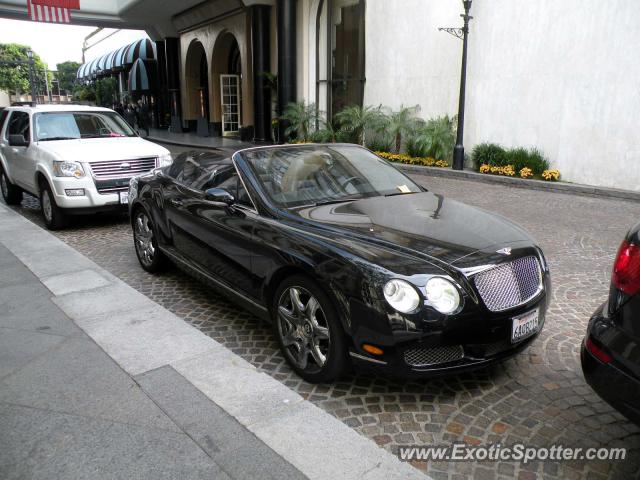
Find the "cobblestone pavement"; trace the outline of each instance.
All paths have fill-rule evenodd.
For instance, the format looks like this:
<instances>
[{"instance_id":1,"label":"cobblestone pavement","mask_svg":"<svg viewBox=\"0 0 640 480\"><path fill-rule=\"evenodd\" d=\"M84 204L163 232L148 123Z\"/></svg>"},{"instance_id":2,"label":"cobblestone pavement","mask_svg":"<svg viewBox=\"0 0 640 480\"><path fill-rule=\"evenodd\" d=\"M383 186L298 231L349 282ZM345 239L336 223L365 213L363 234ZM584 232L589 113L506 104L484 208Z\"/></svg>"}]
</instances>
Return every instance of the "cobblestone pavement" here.
<instances>
[{"instance_id":1,"label":"cobblestone pavement","mask_svg":"<svg viewBox=\"0 0 640 480\"><path fill-rule=\"evenodd\" d=\"M448 444L459 440L473 445L498 442L504 445L519 442L539 446L622 446L630 449L627 460L615 462L536 462L525 465L511 462L449 463L413 464L436 478L519 479L542 478L640 478L640 430L603 402L584 382L579 363L579 347L592 311L606 298L613 258L625 231L638 219L640 209L637 203L554 193L449 179L413 176L431 190L501 214L521 224L536 237L548 257L554 286L552 303L542 335L527 351L497 366L471 373L427 381L401 381L358 373L331 385L310 385L300 380L286 365L269 328L215 292L175 270L159 276L148 275L138 265L127 220L121 217L96 217L76 219L71 227L56 235L114 274L257 366L386 449L396 452L398 445ZM36 199L27 197L17 211L41 225Z\"/></svg>"}]
</instances>

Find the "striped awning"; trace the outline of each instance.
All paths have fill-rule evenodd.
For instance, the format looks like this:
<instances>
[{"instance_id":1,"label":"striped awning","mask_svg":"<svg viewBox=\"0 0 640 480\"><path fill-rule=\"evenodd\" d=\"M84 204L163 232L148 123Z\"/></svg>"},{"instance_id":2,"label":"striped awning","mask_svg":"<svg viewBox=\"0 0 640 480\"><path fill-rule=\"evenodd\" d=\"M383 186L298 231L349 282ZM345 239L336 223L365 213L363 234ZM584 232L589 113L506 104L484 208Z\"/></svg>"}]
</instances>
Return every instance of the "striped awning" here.
<instances>
[{"instance_id":1,"label":"striped awning","mask_svg":"<svg viewBox=\"0 0 640 480\"><path fill-rule=\"evenodd\" d=\"M126 50L123 57L123 63L126 65L132 65L137 59L148 60L156 60L155 43L148 39L141 39L131 44Z\"/></svg>"},{"instance_id":2,"label":"striped awning","mask_svg":"<svg viewBox=\"0 0 640 480\"><path fill-rule=\"evenodd\" d=\"M78 80L90 80L102 76L107 75L125 70L132 66L138 59L145 60L156 60L156 43L148 39L141 39L122 47L107 54L85 63L78 69L77 76Z\"/></svg>"},{"instance_id":3,"label":"striped awning","mask_svg":"<svg viewBox=\"0 0 640 480\"><path fill-rule=\"evenodd\" d=\"M129 90L132 92L145 92L155 90L157 70L155 60L146 60L139 58L134 62L129 74Z\"/></svg>"}]
</instances>

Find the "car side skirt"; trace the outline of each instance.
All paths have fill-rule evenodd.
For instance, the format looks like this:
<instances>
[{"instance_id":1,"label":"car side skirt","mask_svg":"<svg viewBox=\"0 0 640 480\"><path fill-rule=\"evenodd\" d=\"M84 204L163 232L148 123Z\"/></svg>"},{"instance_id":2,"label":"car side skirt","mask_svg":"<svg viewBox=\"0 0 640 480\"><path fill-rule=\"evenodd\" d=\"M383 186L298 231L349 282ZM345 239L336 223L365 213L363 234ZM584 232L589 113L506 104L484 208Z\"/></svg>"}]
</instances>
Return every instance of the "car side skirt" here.
<instances>
[{"instance_id":1,"label":"car side skirt","mask_svg":"<svg viewBox=\"0 0 640 480\"><path fill-rule=\"evenodd\" d=\"M193 262L169 248L159 246L160 250L173 262L180 268L184 269L188 273L200 280L202 280L223 292L229 295L230 299L255 315L262 320L271 322L271 318L267 307L230 286L220 279L205 270Z\"/></svg>"}]
</instances>

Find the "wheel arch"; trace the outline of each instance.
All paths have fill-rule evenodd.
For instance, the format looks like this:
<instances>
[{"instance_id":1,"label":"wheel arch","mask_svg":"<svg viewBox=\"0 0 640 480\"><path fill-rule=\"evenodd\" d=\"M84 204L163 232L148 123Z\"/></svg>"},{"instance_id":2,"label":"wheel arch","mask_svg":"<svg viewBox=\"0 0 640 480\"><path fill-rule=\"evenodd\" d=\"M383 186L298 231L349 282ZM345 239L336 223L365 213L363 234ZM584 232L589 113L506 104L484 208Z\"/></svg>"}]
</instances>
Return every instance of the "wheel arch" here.
<instances>
[{"instance_id":1,"label":"wheel arch","mask_svg":"<svg viewBox=\"0 0 640 480\"><path fill-rule=\"evenodd\" d=\"M329 298L338 314L340 322L345 332L349 331L348 327L350 323L347 310L336 294L335 290L327 279L318 276L315 273L317 269L314 266L305 264L294 264L281 267L274 271L266 282L262 292L263 302L268 308L270 316L272 319L274 298L276 291L285 279L295 275L301 275L309 278L316 283Z\"/></svg>"}]
</instances>

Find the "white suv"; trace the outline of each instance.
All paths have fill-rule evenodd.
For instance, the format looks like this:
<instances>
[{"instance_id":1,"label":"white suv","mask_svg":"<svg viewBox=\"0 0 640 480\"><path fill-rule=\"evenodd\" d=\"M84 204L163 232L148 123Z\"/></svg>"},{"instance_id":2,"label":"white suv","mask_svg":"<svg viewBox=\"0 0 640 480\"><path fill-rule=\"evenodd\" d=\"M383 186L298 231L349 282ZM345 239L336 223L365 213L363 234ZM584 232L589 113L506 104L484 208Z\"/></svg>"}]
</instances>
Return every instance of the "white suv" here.
<instances>
[{"instance_id":1,"label":"white suv","mask_svg":"<svg viewBox=\"0 0 640 480\"><path fill-rule=\"evenodd\" d=\"M122 117L110 109L75 105L38 105L7 108L0 113L0 183L3 198L7 204L20 204L24 191L39 197L46 226L50 229L58 229L66 225L67 214L81 214L120 208L126 209L129 182L130 178L171 163L171 155L167 149L138 137Z\"/></svg>"}]
</instances>

